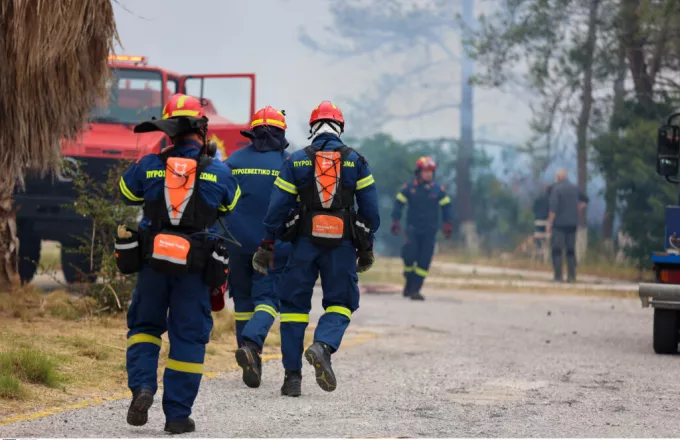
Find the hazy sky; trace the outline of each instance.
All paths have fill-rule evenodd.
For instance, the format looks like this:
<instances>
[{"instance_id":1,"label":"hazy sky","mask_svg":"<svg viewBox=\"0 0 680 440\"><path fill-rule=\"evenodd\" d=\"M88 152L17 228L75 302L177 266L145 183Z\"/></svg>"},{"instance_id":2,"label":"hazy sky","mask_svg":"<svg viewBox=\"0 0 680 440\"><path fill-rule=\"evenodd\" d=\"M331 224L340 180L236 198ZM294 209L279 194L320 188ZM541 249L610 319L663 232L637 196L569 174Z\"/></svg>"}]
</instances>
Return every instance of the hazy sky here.
<instances>
[{"instance_id":1,"label":"hazy sky","mask_svg":"<svg viewBox=\"0 0 680 440\"><path fill-rule=\"evenodd\" d=\"M331 23L327 0L118 0L123 7L114 5L118 28L124 48L119 53L148 56L150 64L184 73L254 72L258 77L257 106L269 105L287 110L289 125L289 136L296 144L305 142L306 122L312 108L325 99L336 100L343 96L355 96L370 87L374 79L382 73L401 68L400 64L388 64L362 59L341 62L311 51L300 43L298 37L301 26L323 37L324 27ZM521 98L477 89L475 97L475 124L478 136L507 142L524 140L527 135L528 108ZM385 127L393 136L403 139L424 137L455 136L459 134L458 111L452 110L414 121L393 123ZM458 78L458 71L451 71L452 78ZM457 95L450 98L454 102L459 99Z\"/></svg>"}]
</instances>

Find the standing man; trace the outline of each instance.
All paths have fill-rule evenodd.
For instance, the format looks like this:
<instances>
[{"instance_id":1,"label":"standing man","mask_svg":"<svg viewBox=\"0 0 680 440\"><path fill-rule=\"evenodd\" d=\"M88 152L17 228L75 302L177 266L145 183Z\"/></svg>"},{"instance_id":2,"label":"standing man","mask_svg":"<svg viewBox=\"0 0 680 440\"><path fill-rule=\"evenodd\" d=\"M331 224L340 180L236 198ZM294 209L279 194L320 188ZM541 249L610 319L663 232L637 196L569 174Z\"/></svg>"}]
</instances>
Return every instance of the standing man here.
<instances>
[{"instance_id":1,"label":"standing man","mask_svg":"<svg viewBox=\"0 0 680 440\"><path fill-rule=\"evenodd\" d=\"M324 390L330 392L336 389L337 383L331 364L331 355L338 350L353 313L359 306L358 273L368 270L373 264L373 236L380 223L377 193L372 175L365 159L354 150L344 145L340 138L344 130L344 119L340 109L328 101L324 101L312 111L309 122L312 144L305 149L294 152L284 164L277 179L264 222L266 233L253 260L254 268L263 273L274 263L274 241L285 222L287 229L284 234L293 242L293 249L279 286L281 306L281 344L285 374L281 394L295 397L301 395L301 373L305 331L308 325L313 288L320 273L325 313L320 319L314 335L314 342L304 353L306 359L315 369L317 384ZM300 201L296 210L296 199L299 195ZM355 199L358 209L355 213ZM294 209L293 217L288 215Z\"/></svg>"},{"instance_id":2,"label":"standing man","mask_svg":"<svg viewBox=\"0 0 680 440\"><path fill-rule=\"evenodd\" d=\"M233 210L240 196L238 183L227 166L206 154L206 137L208 121L200 102L195 98L175 93L163 109L162 120L147 121L134 128L137 133L162 131L171 138L173 145L160 153L145 156L127 170L120 179L120 190L124 200L131 205L143 205L144 215L139 227L139 239L123 245L116 243L117 257L132 248L141 247L141 265L127 318L128 328L127 359L128 385L133 395L126 421L133 426L144 426L157 389L157 372L162 333L169 332L170 350L164 377L163 410L166 417L165 431L175 434L195 431L195 425L190 416L202 377L205 352L212 326L209 276L215 274L206 269L210 258L219 259L222 263L217 269L218 276L224 277L225 255L215 254L219 249L202 235L215 223L218 217ZM119 232L119 239L126 235L124 228Z\"/></svg>"},{"instance_id":3,"label":"standing man","mask_svg":"<svg viewBox=\"0 0 680 440\"><path fill-rule=\"evenodd\" d=\"M580 210L584 209L589 200L587 196L581 192L579 188L568 180L568 173L566 169L559 169L556 174L556 181L551 190L549 200L549 214L546 230L550 237L551 251L555 282L562 282L562 253L566 252L567 272L567 281L571 283L576 282L576 232L578 227Z\"/></svg>"},{"instance_id":4,"label":"standing man","mask_svg":"<svg viewBox=\"0 0 680 440\"><path fill-rule=\"evenodd\" d=\"M225 162L236 178L242 191L242 200L227 220L228 227L238 239L243 247L230 247L229 292L234 301L237 343L239 347L235 353L236 359L243 372L243 381L249 388L259 388L262 373L261 354L266 337L278 314L279 304L276 292L276 283L286 263L291 247L290 243L275 242L275 268L270 268L267 276L253 270L252 259L265 232L263 222L275 181L283 164L291 155L284 150L289 146L284 134L287 127L284 113L268 106L254 113L249 131L241 131L242 135L252 141L249 145L235 152Z\"/></svg>"},{"instance_id":5,"label":"standing man","mask_svg":"<svg viewBox=\"0 0 680 440\"><path fill-rule=\"evenodd\" d=\"M442 232L447 239L451 238L453 230L451 222L451 198L446 194L444 185L438 185L434 180L436 165L435 161L429 157L420 157L416 163L415 180L405 184L397 195L392 213L393 222L391 228L392 235L398 236L401 232L401 226L400 221L404 205L408 204L406 236L402 252L404 268L405 285L403 295L414 300L424 300L424 296L420 293L424 280L428 275L428 271L434 251L439 223L439 212L441 208L443 221Z\"/></svg>"}]
</instances>

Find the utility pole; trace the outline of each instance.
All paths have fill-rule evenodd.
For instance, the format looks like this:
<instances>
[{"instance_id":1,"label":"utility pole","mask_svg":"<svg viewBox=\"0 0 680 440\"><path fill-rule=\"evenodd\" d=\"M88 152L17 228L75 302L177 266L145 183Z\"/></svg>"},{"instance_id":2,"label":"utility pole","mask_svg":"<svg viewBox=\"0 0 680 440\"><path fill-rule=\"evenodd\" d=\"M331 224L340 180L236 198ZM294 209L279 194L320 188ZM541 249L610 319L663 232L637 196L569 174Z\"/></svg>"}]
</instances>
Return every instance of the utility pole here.
<instances>
[{"instance_id":1,"label":"utility pole","mask_svg":"<svg viewBox=\"0 0 680 440\"><path fill-rule=\"evenodd\" d=\"M474 122L473 87L470 81L474 73L474 62L467 54L464 47L464 41L474 24L474 0L462 0L462 17L464 28L461 34L461 90L460 123L461 131L456 176L457 195L456 208L459 212L461 224L461 231L465 241L466 248L469 252L477 253L479 249L479 241L474 220L472 205L472 188L470 174L470 170L474 147Z\"/></svg>"}]
</instances>

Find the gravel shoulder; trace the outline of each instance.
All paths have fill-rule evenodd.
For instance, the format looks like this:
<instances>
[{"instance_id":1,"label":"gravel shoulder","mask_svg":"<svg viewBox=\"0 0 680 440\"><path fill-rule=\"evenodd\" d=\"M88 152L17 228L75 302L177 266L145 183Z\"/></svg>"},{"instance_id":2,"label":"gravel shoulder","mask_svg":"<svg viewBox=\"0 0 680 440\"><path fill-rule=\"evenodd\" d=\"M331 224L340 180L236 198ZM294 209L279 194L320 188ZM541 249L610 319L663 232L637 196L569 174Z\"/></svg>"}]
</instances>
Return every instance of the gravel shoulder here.
<instances>
[{"instance_id":1,"label":"gravel shoulder","mask_svg":"<svg viewBox=\"0 0 680 440\"><path fill-rule=\"evenodd\" d=\"M325 393L314 384L312 367L304 366L303 396L294 400L278 395L283 373L279 360L266 363L262 388L251 390L241 383L239 373L229 373L204 382L195 407L196 437L348 437L352 436L463 437L671 437L680 432L680 420L676 416L680 401L680 386L677 380L680 357L656 356L651 348L652 310L640 308L639 300L573 296L451 290L427 290L425 303L413 303L395 295L365 295L351 327L353 337L364 335L364 340L340 351L333 359L340 387L333 393ZM125 424L126 399L1 427L2 437L162 437L163 419L160 404L154 404L147 427L134 429ZM317 297L313 304L318 311L321 299Z\"/></svg>"}]
</instances>

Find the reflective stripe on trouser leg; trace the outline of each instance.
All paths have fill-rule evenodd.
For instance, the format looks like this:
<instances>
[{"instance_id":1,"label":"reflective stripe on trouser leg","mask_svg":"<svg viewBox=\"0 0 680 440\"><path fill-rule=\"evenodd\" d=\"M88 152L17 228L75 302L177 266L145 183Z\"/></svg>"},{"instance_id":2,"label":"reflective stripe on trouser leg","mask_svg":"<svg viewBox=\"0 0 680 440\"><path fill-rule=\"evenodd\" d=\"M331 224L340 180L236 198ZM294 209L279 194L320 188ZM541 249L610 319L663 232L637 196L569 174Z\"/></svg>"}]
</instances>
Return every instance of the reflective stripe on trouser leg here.
<instances>
[{"instance_id":1,"label":"reflective stripe on trouser leg","mask_svg":"<svg viewBox=\"0 0 680 440\"><path fill-rule=\"evenodd\" d=\"M414 275L413 292L419 292L421 289L425 279L428 275L428 271L434 254L434 249L436 242L435 237L423 237L417 241L417 258L414 267Z\"/></svg>"},{"instance_id":2,"label":"reflective stripe on trouser leg","mask_svg":"<svg viewBox=\"0 0 680 440\"><path fill-rule=\"evenodd\" d=\"M167 316L169 304L170 287L169 282L171 277L161 274L146 266L138 274L130 305L127 314L127 325L129 329L127 336L126 368L128 376L128 385L133 394L143 387L155 393L158 387L158 379L157 375L159 354L161 347L161 341L160 336L167 331Z\"/></svg>"},{"instance_id":3,"label":"reflective stripe on trouser leg","mask_svg":"<svg viewBox=\"0 0 680 440\"><path fill-rule=\"evenodd\" d=\"M168 361L164 374L163 408L167 421L179 421L184 420L191 415L193 404L198 393L202 376L206 348L213 325L211 309L209 288L203 283L202 274L191 273L184 275L173 277L174 283L170 299L170 311L168 317L168 330L170 346Z\"/></svg>"},{"instance_id":4,"label":"reflective stripe on trouser leg","mask_svg":"<svg viewBox=\"0 0 680 440\"><path fill-rule=\"evenodd\" d=\"M259 304L256 305L253 317L248 321L243 330L242 335L242 340L247 340L257 344L261 350L268 334L268 333L278 314L277 310L272 306L268 304Z\"/></svg>"},{"instance_id":5,"label":"reflective stripe on trouser leg","mask_svg":"<svg viewBox=\"0 0 680 440\"><path fill-rule=\"evenodd\" d=\"M283 365L286 370L299 371L302 369L302 358L304 347L304 337L305 331L309 323L309 315L300 313L282 313L280 315L281 348Z\"/></svg>"},{"instance_id":6,"label":"reflective stripe on trouser leg","mask_svg":"<svg viewBox=\"0 0 680 440\"><path fill-rule=\"evenodd\" d=\"M315 331L314 338L314 342L321 342L329 346L332 352L337 351L340 346L343 336L350 323L352 313L350 309L342 306L331 306L326 308L325 312L319 320L319 323Z\"/></svg>"},{"instance_id":7,"label":"reflective stripe on trouser leg","mask_svg":"<svg viewBox=\"0 0 680 440\"><path fill-rule=\"evenodd\" d=\"M238 347L241 347L243 342L243 332L246 326L255 313L251 311L249 312L234 312L235 322L235 326L237 343Z\"/></svg>"},{"instance_id":8,"label":"reflective stripe on trouser leg","mask_svg":"<svg viewBox=\"0 0 680 440\"><path fill-rule=\"evenodd\" d=\"M127 343L126 364L128 375L128 386L133 393L143 387L151 390L155 393L157 390L157 374L159 354L161 348L162 342L160 338L149 334L138 333L128 337Z\"/></svg>"}]
</instances>

